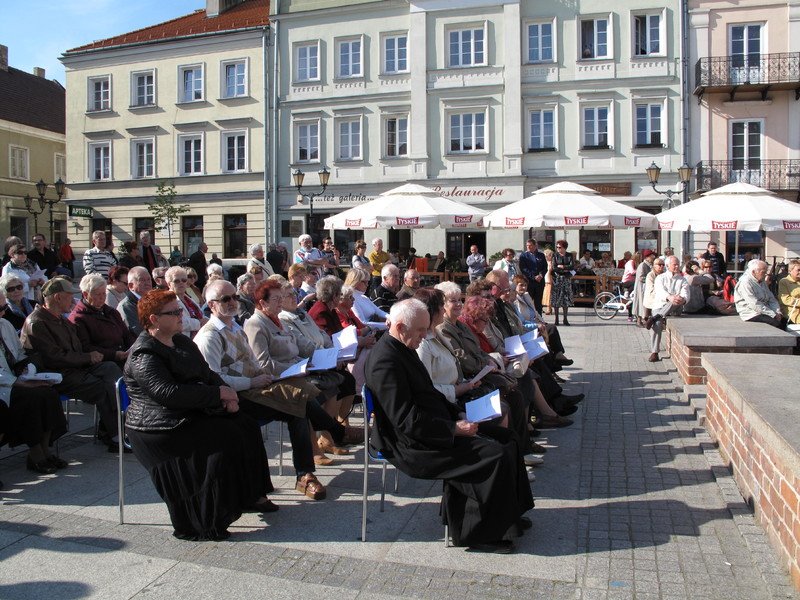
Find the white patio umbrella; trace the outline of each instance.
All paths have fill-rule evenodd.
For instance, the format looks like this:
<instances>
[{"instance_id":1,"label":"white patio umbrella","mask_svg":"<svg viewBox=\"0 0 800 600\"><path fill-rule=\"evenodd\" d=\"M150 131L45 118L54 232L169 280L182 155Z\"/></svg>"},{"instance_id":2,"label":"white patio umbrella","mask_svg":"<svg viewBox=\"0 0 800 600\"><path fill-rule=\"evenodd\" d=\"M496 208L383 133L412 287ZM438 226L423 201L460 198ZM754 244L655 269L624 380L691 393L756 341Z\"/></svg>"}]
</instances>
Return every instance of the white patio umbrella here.
<instances>
[{"instance_id":1,"label":"white patio umbrella","mask_svg":"<svg viewBox=\"0 0 800 600\"><path fill-rule=\"evenodd\" d=\"M698 198L656 215L661 230L710 232L715 231L767 231L800 230L800 204L782 199L771 191L745 183L733 183L708 191ZM735 236L735 245L734 256L738 257L738 232Z\"/></svg>"},{"instance_id":2,"label":"white patio umbrella","mask_svg":"<svg viewBox=\"0 0 800 600\"><path fill-rule=\"evenodd\" d=\"M324 222L325 229L369 229L384 228L405 229L447 227L473 227L478 225L487 212L473 206L449 199L424 186L416 184L405 184L381 194L375 199L327 218Z\"/></svg>"},{"instance_id":3,"label":"white patio umbrella","mask_svg":"<svg viewBox=\"0 0 800 600\"><path fill-rule=\"evenodd\" d=\"M590 188L570 182L561 182L539 189L530 196L493 211L483 219L486 227L507 228L552 228L567 229L585 227L600 227L615 228L640 227L653 230L658 225L654 216L643 211L605 197Z\"/></svg>"}]
</instances>

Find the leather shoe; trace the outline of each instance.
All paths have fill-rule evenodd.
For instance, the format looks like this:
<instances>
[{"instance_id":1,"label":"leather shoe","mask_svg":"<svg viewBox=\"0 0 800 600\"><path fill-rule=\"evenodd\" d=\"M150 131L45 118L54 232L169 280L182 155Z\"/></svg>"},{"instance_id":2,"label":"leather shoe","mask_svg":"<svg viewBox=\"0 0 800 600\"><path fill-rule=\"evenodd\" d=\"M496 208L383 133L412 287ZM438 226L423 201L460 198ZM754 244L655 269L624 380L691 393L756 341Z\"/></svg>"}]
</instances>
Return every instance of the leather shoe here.
<instances>
[{"instance_id":1,"label":"leather shoe","mask_svg":"<svg viewBox=\"0 0 800 600\"><path fill-rule=\"evenodd\" d=\"M521 516L517 521L517 525L520 529L525 530L532 528L533 524L530 518L525 516Z\"/></svg>"},{"instance_id":2,"label":"leather shoe","mask_svg":"<svg viewBox=\"0 0 800 600\"><path fill-rule=\"evenodd\" d=\"M569 405L565 405L561 407L554 409L557 414L562 417L567 417L575 413L578 409L577 405L573 404Z\"/></svg>"},{"instance_id":3,"label":"leather shoe","mask_svg":"<svg viewBox=\"0 0 800 600\"><path fill-rule=\"evenodd\" d=\"M578 403L585 398L585 394L581 393L576 394L572 395L568 394L563 394L563 393L556 397L565 401L573 403L573 404Z\"/></svg>"},{"instance_id":4,"label":"leather shoe","mask_svg":"<svg viewBox=\"0 0 800 600\"><path fill-rule=\"evenodd\" d=\"M46 459L49 464L57 469L63 469L69 466L68 462L54 455L51 455Z\"/></svg>"},{"instance_id":5,"label":"leather shoe","mask_svg":"<svg viewBox=\"0 0 800 600\"><path fill-rule=\"evenodd\" d=\"M561 358L559 359L555 359L555 361L558 365L567 366L574 364L574 360L565 358Z\"/></svg>"},{"instance_id":6,"label":"leather shoe","mask_svg":"<svg viewBox=\"0 0 800 600\"><path fill-rule=\"evenodd\" d=\"M571 419L558 415L556 416L546 416L542 417L541 422L541 426L544 428L557 428L566 427L572 425L573 421Z\"/></svg>"},{"instance_id":7,"label":"leather shoe","mask_svg":"<svg viewBox=\"0 0 800 600\"><path fill-rule=\"evenodd\" d=\"M547 452L547 448L538 444L534 442L530 442L530 453L535 454L543 454Z\"/></svg>"},{"instance_id":8,"label":"leather shoe","mask_svg":"<svg viewBox=\"0 0 800 600\"><path fill-rule=\"evenodd\" d=\"M317 479L314 473L306 473L297 480L295 489L309 498L313 500L323 500L326 496L326 489Z\"/></svg>"},{"instance_id":9,"label":"leather shoe","mask_svg":"<svg viewBox=\"0 0 800 600\"><path fill-rule=\"evenodd\" d=\"M660 361L660 358L658 354L654 352L649 355L648 360L650 362L656 362Z\"/></svg>"},{"instance_id":10,"label":"leather shoe","mask_svg":"<svg viewBox=\"0 0 800 600\"><path fill-rule=\"evenodd\" d=\"M662 316L660 315L653 315L655 316L648 317L644 325L647 330L648 330L652 329L653 325L660 320L661 320Z\"/></svg>"},{"instance_id":11,"label":"leather shoe","mask_svg":"<svg viewBox=\"0 0 800 600\"><path fill-rule=\"evenodd\" d=\"M466 551L472 552L502 554L510 554L514 552L515 548L513 542L506 540L498 540L500 541L480 543L471 544Z\"/></svg>"},{"instance_id":12,"label":"leather shoe","mask_svg":"<svg viewBox=\"0 0 800 600\"><path fill-rule=\"evenodd\" d=\"M52 474L56 472L56 467L50 464L47 459L37 462L32 459L30 455L26 458L26 466L27 470L41 474Z\"/></svg>"}]
</instances>

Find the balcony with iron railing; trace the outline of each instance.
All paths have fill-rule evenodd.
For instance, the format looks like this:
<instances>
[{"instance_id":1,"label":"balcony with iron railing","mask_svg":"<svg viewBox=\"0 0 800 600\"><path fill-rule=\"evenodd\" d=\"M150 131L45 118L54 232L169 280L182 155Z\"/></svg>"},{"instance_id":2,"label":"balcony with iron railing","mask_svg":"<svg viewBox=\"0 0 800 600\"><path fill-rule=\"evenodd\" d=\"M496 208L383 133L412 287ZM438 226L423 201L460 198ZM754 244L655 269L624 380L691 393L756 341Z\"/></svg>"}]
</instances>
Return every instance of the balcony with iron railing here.
<instances>
[{"instance_id":1,"label":"balcony with iron railing","mask_svg":"<svg viewBox=\"0 0 800 600\"><path fill-rule=\"evenodd\" d=\"M733 101L736 91L753 91L760 92L764 100L769 90L794 90L796 99L800 99L800 52L708 57L698 59L695 69L695 85L694 94L700 97L706 93L728 93Z\"/></svg>"},{"instance_id":2,"label":"balcony with iron railing","mask_svg":"<svg viewBox=\"0 0 800 600\"><path fill-rule=\"evenodd\" d=\"M762 159L764 160L702 161L697 164L695 172L696 191L705 191L731 183L740 182L746 183L774 191L781 191L800 190L800 160L790 159Z\"/></svg>"}]
</instances>

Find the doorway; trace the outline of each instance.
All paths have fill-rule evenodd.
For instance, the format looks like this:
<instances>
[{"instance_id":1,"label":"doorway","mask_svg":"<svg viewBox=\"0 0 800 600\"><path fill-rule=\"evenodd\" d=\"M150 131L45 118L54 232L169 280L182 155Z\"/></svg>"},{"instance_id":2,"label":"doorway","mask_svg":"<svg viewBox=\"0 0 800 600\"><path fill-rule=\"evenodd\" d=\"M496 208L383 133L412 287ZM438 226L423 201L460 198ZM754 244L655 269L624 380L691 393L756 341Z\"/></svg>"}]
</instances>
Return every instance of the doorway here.
<instances>
[{"instance_id":1,"label":"doorway","mask_svg":"<svg viewBox=\"0 0 800 600\"><path fill-rule=\"evenodd\" d=\"M486 233L477 231L469 231L465 232L447 232L447 242L445 252L446 258L457 258L463 262L469 253L469 249L473 244L477 246L480 253L487 257L486 237Z\"/></svg>"}]
</instances>

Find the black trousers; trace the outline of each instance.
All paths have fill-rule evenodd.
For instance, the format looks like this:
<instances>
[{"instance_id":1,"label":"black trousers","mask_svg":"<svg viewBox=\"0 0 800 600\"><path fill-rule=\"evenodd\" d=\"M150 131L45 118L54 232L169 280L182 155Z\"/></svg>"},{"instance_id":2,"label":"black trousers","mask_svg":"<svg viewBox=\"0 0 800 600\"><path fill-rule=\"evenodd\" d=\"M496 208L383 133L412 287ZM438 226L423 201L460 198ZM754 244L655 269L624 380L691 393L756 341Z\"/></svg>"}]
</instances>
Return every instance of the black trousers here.
<instances>
[{"instance_id":1,"label":"black trousers","mask_svg":"<svg viewBox=\"0 0 800 600\"><path fill-rule=\"evenodd\" d=\"M533 278L529 279L529 291L537 311L540 315L543 314L543 303L542 303L545 284L544 276L540 282Z\"/></svg>"},{"instance_id":2,"label":"black trousers","mask_svg":"<svg viewBox=\"0 0 800 600\"><path fill-rule=\"evenodd\" d=\"M782 330L786 330L788 321L782 314L780 317L780 321L768 316L763 314L759 314L754 317L747 320L747 322L764 323L780 329Z\"/></svg>"},{"instance_id":3,"label":"black trousers","mask_svg":"<svg viewBox=\"0 0 800 600\"><path fill-rule=\"evenodd\" d=\"M115 362L105 361L84 369L74 369L60 370L63 377L62 383L54 387L60 393L96 406L99 414L101 423L109 437L113 437L117 434L116 399L115 383L122 375L120 368Z\"/></svg>"}]
</instances>

